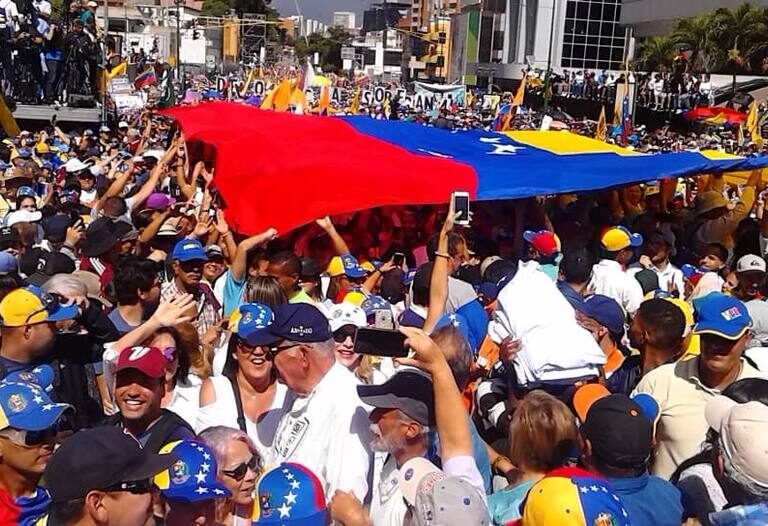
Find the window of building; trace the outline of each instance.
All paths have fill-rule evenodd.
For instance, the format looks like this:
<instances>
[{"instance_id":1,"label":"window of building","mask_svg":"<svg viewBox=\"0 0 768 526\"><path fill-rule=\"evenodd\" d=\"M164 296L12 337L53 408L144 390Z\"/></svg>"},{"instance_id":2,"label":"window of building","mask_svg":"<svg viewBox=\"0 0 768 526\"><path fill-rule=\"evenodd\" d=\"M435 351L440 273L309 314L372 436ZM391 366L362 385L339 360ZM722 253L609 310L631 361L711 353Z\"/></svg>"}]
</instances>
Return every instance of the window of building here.
<instances>
[{"instance_id":1,"label":"window of building","mask_svg":"<svg viewBox=\"0 0 768 526\"><path fill-rule=\"evenodd\" d=\"M622 69L623 55L625 45L624 30L619 24L620 14L620 0L568 0L566 6L561 67L587 70Z\"/></svg>"}]
</instances>

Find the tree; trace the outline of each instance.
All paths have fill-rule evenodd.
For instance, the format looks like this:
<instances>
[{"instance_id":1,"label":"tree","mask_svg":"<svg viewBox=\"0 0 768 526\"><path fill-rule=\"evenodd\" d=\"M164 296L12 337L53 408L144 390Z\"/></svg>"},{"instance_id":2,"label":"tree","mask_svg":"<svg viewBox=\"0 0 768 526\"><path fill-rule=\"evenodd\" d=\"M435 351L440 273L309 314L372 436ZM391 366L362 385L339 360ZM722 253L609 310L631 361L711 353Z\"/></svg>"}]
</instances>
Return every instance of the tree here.
<instances>
[{"instance_id":1,"label":"tree","mask_svg":"<svg viewBox=\"0 0 768 526\"><path fill-rule=\"evenodd\" d=\"M201 16L219 17L223 16L228 13L230 8L230 4L228 0L205 0L201 12Z\"/></svg>"},{"instance_id":2,"label":"tree","mask_svg":"<svg viewBox=\"0 0 768 526\"><path fill-rule=\"evenodd\" d=\"M676 56L677 50L675 42L671 37L665 36L648 37L642 44L639 60L648 71L670 69L672 62Z\"/></svg>"},{"instance_id":3,"label":"tree","mask_svg":"<svg viewBox=\"0 0 768 526\"><path fill-rule=\"evenodd\" d=\"M766 37L768 29L764 10L753 7L745 2L735 10L724 8L717 8L711 15L712 36L717 45L719 62L722 66L732 61L750 70L752 62L758 60L761 49L764 53ZM739 60L733 60L735 56L739 56Z\"/></svg>"},{"instance_id":4,"label":"tree","mask_svg":"<svg viewBox=\"0 0 768 526\"><path fill-rule=\"evenodd\" d=\"M690 59L691 65L694 71L711 71L716 64L716 59L717 51L712 36L712 20L710 14L704 14L694 17L680 19L677 23L673 32L672 37L673 41L684 49L689 50L691 55Z\"/></svg>"},{"instance_id":5,"label":"tree","mask_svg":"<svg viewBox=\"0 0 768 526\"><path fill-rule=\"evenodd\" d=\"M320 57L320 65L323 71L340 71L342 68L341 51L341 47L349 44L351 37L347 31L342 28L336 27L332 27L328 29L326 34L316 33L309 35L306 39L302 38L297 39L295 43L295 53L302 63L306 57L312 58L314 53L318 53Z\"/></svg>"}]
</instances>

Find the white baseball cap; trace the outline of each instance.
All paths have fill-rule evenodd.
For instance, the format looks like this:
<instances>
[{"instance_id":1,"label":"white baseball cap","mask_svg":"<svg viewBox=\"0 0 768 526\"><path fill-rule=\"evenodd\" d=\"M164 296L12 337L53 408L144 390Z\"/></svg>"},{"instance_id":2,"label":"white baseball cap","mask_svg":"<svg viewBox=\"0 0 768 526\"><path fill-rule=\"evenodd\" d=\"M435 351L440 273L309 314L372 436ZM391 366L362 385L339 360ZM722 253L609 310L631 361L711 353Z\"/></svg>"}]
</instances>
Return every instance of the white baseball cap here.
<instances>
[{"instance_id":1,"label":"white baseball cap","mask_svg":"<svg viewBox=\"0 0 768 526\"><path fill-rule=\"evenodd\" d=\"M752 254L748 254L741 257L738 261L736 267L736 273L755 271L766 273L766 261L762 257Z\"/></svg>"},{"instance_id":2,"label":"white baseball cap","mask_svg":"<svg viewBox=\"0 0 768 526\"><path fill-rule=\"evenodd\" d=\"M128 128L129 126L127 122L125 121L120 121L118 124L118 128Z\"/></svg>"},{"instance_id":3,"label":"white baseball cap","mask_svg":"<svg viewBox=\"0 0 768 526\"><path fill-rule=\"evenodd\" d=\"M5 219L5 226L10 227L18 223L31 223L39 221L42 219L42 212L38 211L20 210L9 212Z\"/></svg>"},{"instance_id":4,"label":"white baseball cap","mask_svg":"<svg viewBox=\"0 0 768 526\"><path fill-rule=\"evenodd\" d=\"M87 169L91 165L84 163L75 157L76 158L72 158L65 163L65 168L66 172L71 173L78 172Z\"/></svg>"},{"instance_id":5,"label":"white baseball cap","mask_svg":"<svg viewBox=\"0 0 768 526\"><path fill-rule=\"evenodd\" d=\"M768 406L756 401L740 404L730 398L720 395L710 400L705 407L705 417L708 424L714 430L719 432L719 439L723 455L727 456L734 468L742 475L764 488L768 488L768 450L765 446L765 438L768 434Z\"/></svg>"},{"instance_id":6,"label":"white baseball cap","mask_svg":"<svg viewBox=\"0 0 768 526\"><path fill-rule=\"evenodd\" d=\"M367 326L367 318L363 309L358 306L348 302L343 302L333 306L326 314L329 320L331 331L334 332L342 327L349 325L357 327L363 327Z\"/></svg>"}]
</instances>

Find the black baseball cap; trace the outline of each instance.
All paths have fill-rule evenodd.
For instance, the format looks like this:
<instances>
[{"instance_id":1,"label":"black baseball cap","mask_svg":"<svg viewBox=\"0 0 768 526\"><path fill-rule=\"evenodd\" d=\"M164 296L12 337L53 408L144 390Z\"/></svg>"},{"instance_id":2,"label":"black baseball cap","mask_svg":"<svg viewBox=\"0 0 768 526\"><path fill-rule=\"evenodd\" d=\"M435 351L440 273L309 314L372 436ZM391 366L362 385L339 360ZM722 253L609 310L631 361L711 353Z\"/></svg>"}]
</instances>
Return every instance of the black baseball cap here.
<instances>
[{"instance_id":1,"label":"black baseball cap","mask_svg":"<svg viewBox=\"0 0 768 526\"><path fill-rule=\"evenodd\" d=\"M46 282L53 276L57 274L71 274L76 270L75 263L70 257L60 252L49 252L42 249L31 253L37 258L35 272L31 273L27 279L28 283L38 286L42 286ZM26 258L26 254L22 258Z\"/></svg>"},{"instance_id":2,"label":"black baseball cap","mask_svg":"<svg viewBox=\"0 0 768 526\"><path fill-rule=\"evenodd\" d=\"M398 409L423 425L435 425L434 402L434 393L431 379L427 374L417 370L400 370L385 382L379 385L357 385L357 391L360 398L364 403L375 408L388 409Z\"/></svg>"},{"instance_id":3,"label":"black baseball cap","mask_svg":"<svg viewBox=\"0 0 768 526\"><path fill-rule=\"evenodd\" d=\"M52 456L45 469L44 478L53 502L60 503L85 497L88 492L95 490L106 490L122 483L146 480L167 469L178 460L175 454L158 455L142 449L138 442L116 426L104 426L79 431L64 441Z\"/></svg>"},{"instance_id":4,"label":"black baseball cap","mask_svg":"<svg viewBox=\"0 0 768 526\"><path fill-rule=\"evenodd\" d=\"M621 468L637 468L649 460L651 452L653 432L653 423L644 410L637 402L623 394L613 394L596 400L589 408L584 422L581 427L581 434L591 442L593 456L610 466Z\"/></svg>"},{"instance_id":5,"label":"black baseball cap","mask_svg":"<svg viewBox=\"0 0 768 526\"><path fill-rule=\"evenodd\" d=\"M315 343L329 340L333 337L328 320L315 306L305 303L283 304L275 309L273 323L262 330L267 332L273 337L273 341L282 340L300 343Z\"/></svg>"}]
</instances>

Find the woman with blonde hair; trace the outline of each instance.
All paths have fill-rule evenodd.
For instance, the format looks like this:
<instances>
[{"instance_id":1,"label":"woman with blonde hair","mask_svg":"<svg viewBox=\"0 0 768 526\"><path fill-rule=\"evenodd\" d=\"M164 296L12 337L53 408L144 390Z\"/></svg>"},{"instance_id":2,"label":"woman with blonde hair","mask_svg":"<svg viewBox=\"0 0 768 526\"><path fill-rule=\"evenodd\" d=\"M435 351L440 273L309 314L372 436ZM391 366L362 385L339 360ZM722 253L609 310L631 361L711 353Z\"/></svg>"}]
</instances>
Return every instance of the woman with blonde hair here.
<instances>
[{"instance_id":1,"label":"woman with blonde hair","mask_svg":"<svg viewBox=\"0 0 768 526\"><path fill-rule=\"evenodd\" d=\"M216 523L225 526L251 526L254 503L256 482L263 469L263 461L255 445L248 435L240 430L224 426L214 426L203 430L198 437L212 448L217 465L217 478L231 491L232 497L225 499L216 499Z\"/></svg>"},{"instance_id":2,"label":"woman with blonde hair","mask_svg":"<svg viewBox=\"0 0 768 526\"><path fill-rule=\"evenodd\" d=\"M509 429L509 459L517 469L507 475L513 481L508 487L489 496L487 505L494 525L502 525L521 517L519 508L531 487L548 472L566 464L574 454L578 444L578 432L573 413L565 404L553 396L543 391L536 390L529 393L518 405L514 413Z\"/></svg>"}]
</instances>

